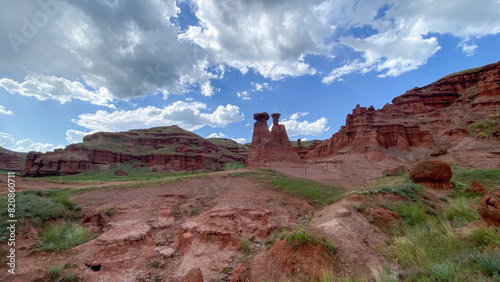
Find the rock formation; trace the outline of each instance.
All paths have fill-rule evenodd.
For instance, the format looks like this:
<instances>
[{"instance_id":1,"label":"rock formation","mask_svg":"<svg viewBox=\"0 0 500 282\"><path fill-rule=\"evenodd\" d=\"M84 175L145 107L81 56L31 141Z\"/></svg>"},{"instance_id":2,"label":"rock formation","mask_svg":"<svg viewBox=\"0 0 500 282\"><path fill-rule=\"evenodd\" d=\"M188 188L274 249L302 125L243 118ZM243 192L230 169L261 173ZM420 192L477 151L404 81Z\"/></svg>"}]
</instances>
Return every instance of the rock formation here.
<instances>
[{"instance_id":1,"label":"rock formation","mask_svg":"<svg viewBox=\"0 0 500 282\"><path fill-rule=\"evenodd\" d=\"M302 162L296 151L294 149L288 137L285 126L279 123L280 113L272 113L273 124L270 132L266 121L269 119L269 114L264 112L265 113L255 113L254 118L255 120L252 140L247 166L259 166L271 162L280 162L301 164Z\"/></svg>"},{"instance_id":2,"label":"rock formation","mask_svg":"<svg viewBox=\"0 0 500 282\"><path fill-rule=\"evenodd\" d=\"M322 141L315 140L306 146L307 145L302 144L302 140L300 139L297 140L297 144L294 148L297 153L301 159L304 159L307 154L308 153L316 148L321 142Z\"/></svg>"},{"instance_id":3,"label":"rock formation","mask_svg":"<svg viewBox=\"0 0 500 282\"><path fill-rule=\"evenodd\" d=\"M481 199L479 210L479 212L482 217L489 225L493 225L500 226L500 188L497 188L489 193Z\"/></svg>"},{"instance_id":4,"label":"rock formation","mask_svg":"<svg viewBox=\"0 0 500 282\"><path fill-rule=\"evenodd\" d=\"M345 125L329 139L324 141L314 150L308 153L304 160L310 161L327 160L346 157L350 154L364 155L369 162L379 162L386 159L391 159L392 166L396 162L404 163L413 160L417 157L437 156L450 161L464 162L473 167L499 167L500 139L500 62L449 75L429 85L419 88L415 88L392 100L392 104L387 104L381 109L376 109L372 106L366 108L359 105L347 116Z\"/></svg>"},{"instance_id":5,"label":"rock formation","mask_svg":"<svg viewBox=\"0 0 500 282\"><path fill-rule=\"evenodd\" d=\"M449 181L451 179L452 175L451 167L445 162L440 160L430 160L426 161L420 161L415 163L410 166L409 171L409 176L412 181L418 184L420 184L433 189L439 189L443 190L452 189L453 187Z\"/></svg>"},{"instance_id":6,"label":"rock formation","mask_svg":"<svg viewBox=\"0 0 500 282\"><path fill-rule=\"evenodd\" d=\"M113 133L101 132L85 136L82 143L69 145L64 149L57 149L52 152L43 153L37 152L29 152L26 157L24 175L33 176L66 175L89 171L97 167L107 168L111 163L120 165L129 162L141 163L153 170L197 170L201 169L214 170L220 169L226 162L245 162L247 158L244 154L238 154L238 152L246 152L248 147L229 140L223 139L218 143L226 143L231 145L219 146L210 141L177 126L170 126Z\"/></svg>"},{"instance_id":7,"label":"rock formation","mask_svg":"<svg viewBox=\"0 0 500 282\"><path fill-rule=\"evenodd\" d=\"M24 169L24 165L26 157L26 153L20 153L8 150L4 148L0 147L0 170L15 171L21 171Z\"/></svg>"},{"instance_id":8,"label":"rock formation","mask_svg":"<svg viewBox=\"0 0 500 282\"><path fill-rule=\"evenodd\" d=\"M466 192L472 193L473 194L480 195L482 196L487 194L487 190L486 189L481 183L476 180L473 180L470 187L466 189Z\"/></svg>"}]
</instances>

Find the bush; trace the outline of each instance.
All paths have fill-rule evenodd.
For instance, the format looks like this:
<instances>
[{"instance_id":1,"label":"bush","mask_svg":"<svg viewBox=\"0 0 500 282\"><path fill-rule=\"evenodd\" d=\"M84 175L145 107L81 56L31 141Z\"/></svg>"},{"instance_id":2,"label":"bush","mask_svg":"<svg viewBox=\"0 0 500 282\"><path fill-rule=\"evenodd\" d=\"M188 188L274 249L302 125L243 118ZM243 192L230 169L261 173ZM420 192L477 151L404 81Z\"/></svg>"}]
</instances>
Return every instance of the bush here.
<instances>
[{"instance_id":1,"label":"bush","mask_svg":"<svg viewBox=\"0 0 500 282\"><path fill-rule=\"evenodd\" d=\"M38 246L41 251L62 251L84 243L91 239L91 231L85 227L79 225L72 222L65 222L51 225L47 225L43 230L41 236L41 240Z\"/></svg>"},{"instance_id":2,"label":"bush","mask_svg":"<svg viewBox=\"0 0 500 282\"><path fill-rule=\"evenodd\" d=\"M432 272L431 277L436 279L438 281L451 281L455 278L456 268L457 270L457 265L448 261L444 261L446 262L434 264L430 264L429 269Z\"/></svg>"},{"instance_id":3,"label":"bush","mask_svg":"<svg viewBox=\"0 0 500 282\"><path fill-rule=\"evenodd\" d=\"M500 272L500 253L496 252L484 252L482 253L478 253L472 254L472 258L481 268L487 275L491 276L498 275Z\"/></svg>"}]
</instances>

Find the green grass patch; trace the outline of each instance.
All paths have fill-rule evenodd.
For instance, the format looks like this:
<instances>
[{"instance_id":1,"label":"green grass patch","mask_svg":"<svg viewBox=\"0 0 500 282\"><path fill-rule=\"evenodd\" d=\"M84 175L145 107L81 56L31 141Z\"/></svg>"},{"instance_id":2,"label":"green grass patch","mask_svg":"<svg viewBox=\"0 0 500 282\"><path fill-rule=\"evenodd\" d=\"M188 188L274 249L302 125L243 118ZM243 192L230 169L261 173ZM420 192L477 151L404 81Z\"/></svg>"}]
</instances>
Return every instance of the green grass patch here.
<instances>
[{"instance_id":1,"label":"green grass patch","mask_svg":"<svg viewBox=\"0 0 500 282\"><path fill-rule=\"evenodd\" d=\"M473 180L477 180L489 191L490 191L500 186L500 169L470 169L470 170L455 166L452 166L452 170L453 174L451 181L455 188L458 188L459 190L469 188Z\"/></svg>"},{"instance_id":2,"label":"green grass patch","mask_svg":"<svg viewBox=\"0 0 500 282\"><path fill-rule=\"evenodd\" d=\"M431 217L426 213L422 204L410 204L401 202L397 202L391 209L395 212L400 216L400 223L404 225L411 226L425 224Z\"/></svg>"},{"instance_id":3,"label":"green grass patch","mask_svg":"<svg viewBox=\"0 0 500 282\"><path fill-rule=\"evenodd\" d=\"M476 136L486 138L495 138L500 135L500 114L496 114L498 115L490 116L489 118L478 120L472 123L468 126L471 133Z\"/></svg>"},{"instance_id":4,"label":"green grass patch","mask_svg":"<svg viewBox=\"0 0 500 282\"><path fill-rule=\"evenodd\" d=\"M333 244L332 242L328 240L324 237L320 237L314 234L304 230L299 229L299 230L292 234L285 235L286 240L290 243L293 248L296 248L300 246L314 244L320 244L324 246L328 251L334 254L337 252L337 248Z\"/></svg>"},{"instance_id":5,"label":"green grass patch","mask_svg":"<svg viewBox=\"0 0 500 282\"><path fill-rule=\"evenodd\" d=\"M87 228L75 223L71 222L63 222L65 223L50 224L45 226L41 234L41 240L38 244L38 249L41 251L55 251L60 252L73 247L84 243L90 240L92 236L91 230Z\"/></svg>"},{"instance_id":6,"label":"green grass patch","mask_svg":"<svg viewBox=\"0 0 500 282\"><path fill-rule=\"evenodd\" d=\"M309 201L317 207L320 207L331 204L339 200L343 196L346 194L341 191L341 188L324 184L311 180L290 176L280 172L274 171L270 171L265 169L261 169L257 171L249 171L229 173L226 177L249 177L253 180L269 184L276 189L284 191L303 198Z\"/></svg>"},{"instance_id":7,"label":"green grass patch","mask_svg":"<svg viewBox=\"0 0 500 282\"><path fill-rule=\"evenodd\" d=\"M476 209L470 207L470 200L466 198L456 198L445 207L443 213L445 218L459 225L463 226L467 224L480 218L481 217Z\"/></svg>"},{"instance_id":8,"label":"green grass patch","mask_svg":"<svg viewBox=\"0 0 500 282\"><path fill-rule=\"evenodd\" d=\"M241 169L245 167L245 164L240 162L235 162L231 163L225 163L223 169L224 170L226 171L235 170Z\"/></svg>"},{"instance_id":9,"label":"green grass patch","mask_svg":"<svg viewBox=\"0 0 500 282\"><path fill-rule=\"evenodd\" d=\"M277 172L272 172L268 173L269 177L267 181L275 187L280 190L286 191L298 196L305 198L314 204L314 205L319 207L331 204L340 199L342 195L340 187L331 186L310 180L306 179L293 177Z\"/></svg>"},{"instance_id":10,"label":"green grass patch","mask_svg":"<svg viewBox=\"0 0 500 282\"><path fill-rule=\"evenodd\" d=\"M43 222L53 219L61 218L62 217L71 220L78 217L78 207L73 204L69 198L69 189L62 189L60 190L50 190L46 191L34 190L21 191L16 193L16 212L15 214L19 221L20 225L22 225L29 221L36 226L41 226ZM0 242L3 242L7 239L8 231L5 227L9 224L5 223L9 217L7 206L7 197L0 198L0 220L3 222L0 230Z\"/></svg>"}]
</instances>

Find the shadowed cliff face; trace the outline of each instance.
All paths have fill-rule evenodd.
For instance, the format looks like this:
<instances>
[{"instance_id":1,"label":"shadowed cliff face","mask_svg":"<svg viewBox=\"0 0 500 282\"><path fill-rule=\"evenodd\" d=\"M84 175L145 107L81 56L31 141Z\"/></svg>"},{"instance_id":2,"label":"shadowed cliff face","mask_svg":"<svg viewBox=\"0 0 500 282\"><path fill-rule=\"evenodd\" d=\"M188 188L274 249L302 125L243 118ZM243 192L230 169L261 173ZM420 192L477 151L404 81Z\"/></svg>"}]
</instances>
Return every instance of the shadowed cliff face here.
<instances>
[{"instance_id":1,"label":"shadowed cliff face","mask_svg":"<svg viewBox=\"0 0 500 282\"><path fill-rule=\"evenodd\" d=\"M482 157L498 160L500 133L498 127L500 120L500 62L482 67L460 72L447 76L429 85L419 88L415 87L404 94L393 99L391 104L387 104L381 109L376 109L372 106L367 108L357 105L353 112L347 116L345 125L329 139L324 141L313 150L306 155L305 159L311 161L330 158L341 155L350 154L365 154L369 161L377 162L385 159L389 156L408 160L416 157L454 155L460 158L460 150L483 152Z\"/></svg>"},{"instance_id":2,"label":"shadowed cliff face","mask_svg":"<svg viewBox=\"0 0 500 282\"><path fill-rule=\"evenodd\" d=\"M24 175L32 176L68 175L92 170L94 165L122 164L133 161L155 170L176 170L206 169L215 170L220 169L225 163L234 162L245 162L248 154L248 146L238 144L232 140L222 139L215 139L211 140L203 138L198 135L175 126L171 126L114 133L102 132L85 136L82 143L69 145L65 148L46 153L28 152Z\"/></svg>"},{"instance_id":3,"label":"shadowed cliff face","mask_svg":"<svg viewBox=\"0 0 500 282\"><path fill-rule=\"evenodd\" d=\"M254 129L247 166L259 166L271 162L295 163L299 164L303 163L293 147L288 137L285 126L279 124L279 117L282 116L278 113L272 114L273 121L273 125L270 132L267 122L269 116L266 112L253 114L256 121L254 124Z\"/></svg>"}]
</instances>

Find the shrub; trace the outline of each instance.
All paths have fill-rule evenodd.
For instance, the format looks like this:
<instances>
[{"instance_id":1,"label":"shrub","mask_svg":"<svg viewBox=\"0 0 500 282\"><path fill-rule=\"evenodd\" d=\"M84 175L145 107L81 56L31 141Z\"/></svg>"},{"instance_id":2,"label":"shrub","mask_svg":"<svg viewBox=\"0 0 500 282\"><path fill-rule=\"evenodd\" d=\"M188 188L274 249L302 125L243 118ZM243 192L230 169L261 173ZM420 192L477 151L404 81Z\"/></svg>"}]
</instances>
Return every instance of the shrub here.
<instances>
[{"instance_id":1,"label":"shrub","mask_svg":"<svg viewBox=\"0 0 500 282\"><path fill-rule=\"evenodd\" d=\"M158 268L160 264L159 261L155 260L151 262L150 265L152 268Z\"/></svg>"},{"instance_id":2,"label":"shrub","mask_svg":"<svg viewBox=\"0 0 500 282\"><path fill-rule=\"evenodd\" d=\"M500 253L496 252L484 252L482 253L478 253L472 254L472 258L481 268L487 275L491 276L498 275L500 272Z\"/></svg>"},{"instance_id":3,"label":"shrub","mask_svg":"<svg viewBox=\"0 0 500 282\"><path fill-rule=\"evenodd\" d=\"M41 240L38 246L40 250L45 251L62 251L84 243L91 239L91 231L85 227L72 222L65 222L51 225L47 225L43 230L41 236Z\"/></svg>"},{"instance_id":4,"label":"shrub","mask_svg":"<svg viewBox=\"0 0 500 282\"><path fill-rule=\"evenodd\" d=\"M429 269L432 272L431 277L436 279L438 281L451 281L455 278L455 274L457 267L457 265L448 261L444 261L446 262L438 263L434 263L430 264Z\"/></svg>"}]
</instances>

